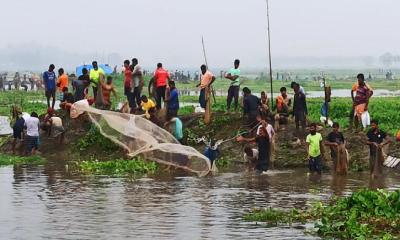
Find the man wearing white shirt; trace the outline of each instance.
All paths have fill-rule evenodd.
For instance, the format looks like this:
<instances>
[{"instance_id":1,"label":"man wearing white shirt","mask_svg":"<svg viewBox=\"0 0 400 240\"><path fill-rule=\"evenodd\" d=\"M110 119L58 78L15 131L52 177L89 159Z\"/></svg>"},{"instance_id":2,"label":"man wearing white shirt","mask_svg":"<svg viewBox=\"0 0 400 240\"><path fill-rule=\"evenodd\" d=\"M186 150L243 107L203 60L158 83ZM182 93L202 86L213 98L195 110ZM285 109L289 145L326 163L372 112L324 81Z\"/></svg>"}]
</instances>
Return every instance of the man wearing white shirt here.
<instances>
[{"instance_id":1,"label":"man wearing white shirt","mask_svg":"<svg viewBox=\"0 0 400 240\"><path fill-rule=\"evenodd\" d=\"M259 153L257 149L247 146L244 150L244 161L248 164L250 169L253 170L254 170L258 162L258 157Z\"/></svg>"},{"instance_id":2,"label":"man wearing white shirt","mask_svg":"<svg viewBox=\"0 0 400 240\"><path fill-rule=\"evenodd\" d=\"M25 120L25 126L27 130L26 139L27 154L31 154L34 155L38 149L39 137L39 128L40 123L37 112L32 112L30 117Z\"/></svg>"}]
</instances>

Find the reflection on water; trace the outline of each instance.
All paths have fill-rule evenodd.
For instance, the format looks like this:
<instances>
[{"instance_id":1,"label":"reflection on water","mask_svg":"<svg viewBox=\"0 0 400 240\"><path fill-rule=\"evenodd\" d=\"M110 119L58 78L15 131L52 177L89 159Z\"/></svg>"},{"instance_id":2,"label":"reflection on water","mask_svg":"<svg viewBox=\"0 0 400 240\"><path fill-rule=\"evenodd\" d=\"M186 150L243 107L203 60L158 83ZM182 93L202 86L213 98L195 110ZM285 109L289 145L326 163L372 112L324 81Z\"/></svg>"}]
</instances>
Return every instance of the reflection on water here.
<instances>
[{"instance_id":1,"label":"reflection on water","mask_svg":"<svg viewBox=\"0 0 400 240\"><path fill-rule=\"evenodd\" d=\"M353 190L364 187L386 187L391 189L398 188L400 184L398 176L388 174L384 180L370 181L367 173L354 173L347 177L333 177L327 173L319 177L310 177L305 170L275 171L263 176L257 176L244 173L223 173L213 177L204 178L163 176L154 179L144 178L136 180L117 178L84 177L71 175L61 166L50 165L43 167L13 167L0 168L0 232L3 239L41 239L45 238L70 239L231 239L314 239L314 236L304 235L301 228L288 227L266 228L250 223L246 223L241 220L243 213L255 207L303 208L317 200L327 200L333 194L347 194Z\"/></svg>"}]
</instances>

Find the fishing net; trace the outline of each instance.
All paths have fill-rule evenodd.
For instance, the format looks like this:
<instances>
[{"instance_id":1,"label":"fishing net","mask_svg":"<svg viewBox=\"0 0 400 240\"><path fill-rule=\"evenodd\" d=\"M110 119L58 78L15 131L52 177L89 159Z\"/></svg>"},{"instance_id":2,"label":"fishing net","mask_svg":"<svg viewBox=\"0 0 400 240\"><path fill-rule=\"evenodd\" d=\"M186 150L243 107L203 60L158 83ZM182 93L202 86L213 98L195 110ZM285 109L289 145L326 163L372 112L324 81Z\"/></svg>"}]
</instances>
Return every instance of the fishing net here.
<instances>
[{"instance_id":1,"label":"fishing net","mask_svg":"<svg viewBox=\"0 0 400 240\"><path fill-rule=\"evenodd\" d=\"M336 156L336 168L335 170L337 174L343 175L347 174L348 164L348 153L346 149L344 144L340 144L336 150L337 151Z\"/></svg>"},{"instance_id":2,"label":"fishing net","mask_svg":"<svg viewBox=\"0 0 400 240\"><path fill-rule=\"evenodd\" d=\"M109 139L123 148L127 151L130 157L142 156L144 159L154 161L163 164L183 169L201 176L205 176L209 172L211 167L208 159L192 147L182 145L168 132L142 117L124 113L114 112L96 109L84 104L81 104L75 107L78 112L86 112L91 120L99 129L102 135Z\"/></svg>"},{"instance_id":3,"label":"fishing net","mask_svg":"<svg viewBox=\"0 0 400 240\"><path fill-rule=\"evenodd\" d=\"M381 176L382 174L382 168L384 160L384 153L382 147L378 147L373 145L372 148L372 150L370 158L370 172L375 176Z\"/></svg>"}]
</instances>

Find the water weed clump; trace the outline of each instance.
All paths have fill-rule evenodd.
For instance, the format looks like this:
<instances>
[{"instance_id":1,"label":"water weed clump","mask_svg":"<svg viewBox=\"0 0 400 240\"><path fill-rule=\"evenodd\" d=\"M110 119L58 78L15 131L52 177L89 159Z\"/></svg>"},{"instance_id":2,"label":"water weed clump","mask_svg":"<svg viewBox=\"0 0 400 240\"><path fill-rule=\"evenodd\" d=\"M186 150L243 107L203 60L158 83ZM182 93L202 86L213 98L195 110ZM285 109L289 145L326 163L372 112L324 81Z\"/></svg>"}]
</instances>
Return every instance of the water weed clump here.
<instances>
[{"instance_id":1,"label":"water weed clump","mask_svg":"<svg viewBox=\"0 0 400 240\"><path fill-rule=\"evenodd\" d=\"M149 162L142 159L135 159L129 160L120 159L116 160L106 161L102 161L92 160L79 162L79 167L82 172L89 175L102 175L115 176L138 175L147 174L155 172L158 168L158 165L154 162Z\"/></svg>"},{"instance_id":2,"label":"water weed clump","mask_svg":"<svg viewBox=\"0 0 400 240\"><path fill-rule=\"evenodd\" d=\"M288 211L272 209L257 209L244 216L245 221L265 222L269 225L290 224L294 222L304 223L307 222L314 222L317 234L322 237L341 239L395 239L400 237L400 190L389 192L382 190L371 190L365 189L355 192L347 197L340 197L334 198L332 202L328 204L317 203L309 209L305 210L300 210L292 209Z\"/></svg>"},{"instance_id":3,"label":"water weed clump","mask_svg":"<svg viewBox=\"0 0 400 240\"><path fill-rule=\"evenodd\" d=\"M46 163L46 160L43 158L37 155L33 156L24 157L12 155L0 154L0 166L19 165L42 165Z\"/></svg>"},{"instance_id":4,"label":"water weed clump","mask_svg":"<svg viewBox=\"0 0 400 240\"><path fill-rule=\"evenodd\" d=\"M95 125L91 125L91 126L87 134L76 141L74 144L77 149L81 151L85 151L86 150L92 146L95 146L102 150L106 152L113 152L118 150L119 148L120 147L113 142L102 135L99 130Z\"/></svg>"}]
</instances>

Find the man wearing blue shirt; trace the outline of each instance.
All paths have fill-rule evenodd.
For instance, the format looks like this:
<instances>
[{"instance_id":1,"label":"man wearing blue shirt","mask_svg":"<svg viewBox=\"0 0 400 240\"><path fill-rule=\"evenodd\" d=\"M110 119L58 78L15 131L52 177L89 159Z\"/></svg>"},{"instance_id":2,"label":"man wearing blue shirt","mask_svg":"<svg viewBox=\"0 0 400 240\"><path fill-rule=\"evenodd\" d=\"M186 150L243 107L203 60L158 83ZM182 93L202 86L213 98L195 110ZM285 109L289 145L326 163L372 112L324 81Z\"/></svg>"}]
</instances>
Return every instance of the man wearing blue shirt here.
<instances>
[{"instance_id":1,"label":"man wearing blue shirt","mask_svg":"<svg viewBox=\"0 0 400 240\"><path fill-rule=\"evenodd\" d=\"M179 108L179 100L178 91L175 86L175 82L173 81L169 81L168 83L170 90L169 98L165 101L168 103L167 118L169 119L175 117L177 117L177 115Z\"/></svg>"},{"instance_id":2,"label":"man wearing blue shirt","mask_svg":"<svg viewBox=\"0 0 400 240\"><path fill-rule=\"evenodd\" d=\"M45 88L45 95L47 99L47 105L49 109L50 107L50 98L52 98L52 104L51 108L55 109L54 108L55 104L56 82L56 75L54 72L55 67L54 64L51 64L48 71L44 72L43 77L44 84Z\"/></svg>"}]
</instances>

